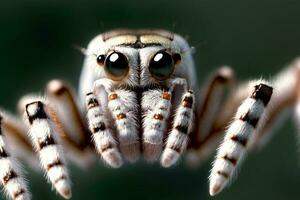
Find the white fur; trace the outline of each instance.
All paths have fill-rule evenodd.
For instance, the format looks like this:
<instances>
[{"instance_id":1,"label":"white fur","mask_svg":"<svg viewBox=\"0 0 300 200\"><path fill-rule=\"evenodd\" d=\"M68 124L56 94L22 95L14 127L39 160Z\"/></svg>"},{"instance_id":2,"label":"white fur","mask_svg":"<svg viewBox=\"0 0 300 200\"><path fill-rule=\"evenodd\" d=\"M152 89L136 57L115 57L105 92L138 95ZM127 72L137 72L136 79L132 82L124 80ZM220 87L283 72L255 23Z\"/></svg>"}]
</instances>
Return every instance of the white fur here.
<instances>
[{"instance_id":1,"label":"white fur","mask_svg":"<svg viewBox=\"0 0 300 200\"><path fill-rule=\"evenodd\" d=\"M265 107L262 101L251 98L246 98L242 103L238 109L233 122L230 125L225 134L224 140L219 147L218 152L211 171L210 180L210 194L213 196L221 192L231 179L237 167L244 155L246 151L246 147L242 145L238 142L233 141L231 138L235 136L240 138L244 138L248 141L252 139L255 128L250 124L245 121L242 121L241 118L247 114L251 119L260 119L265 111ZM225 156L230 159L234 159L234 163L224 158ZM255 84L261 83L260 81Z\"/></svg>"},{"instance_id":2,"label":"white fur","mask_svg":"<svg viewBox=\"0 0 300 200\"><path fill-rule=\"evenodd\" d=\"M49 145L40 150L39 147L39 143L43 141L48 137L52 137L56 143L58 140L55 130L50 118L48 119L38 119L34 120L30 126L29 135L31 137L33 145L34 145L39 155L42 167L44 170L49 180L61 195L66 198L71 198L71 189L69 177L68 172L64 165L65 163L64 155L63 154L57 143L54 145ZM53 169L47 170L47 166L58 160L62 163L62 166L57 166L52 168L58 168L59 173L52 173ZM33 104L27 107L28 118L36 113L37 108L36 104ZM63 176L67 179L62 180L60 185L54 183L59 177ZM43 105L46 107L46 104Z\"/></svg>"},{"instance_id":3,"label":"white fur","mask_svg":"<svg viewBox=\"0 0 300 200\"><path fill-rule=\"evenodd\" d=\"M28 190L26 181L24 180L23 175L19 166L18 162L9 155L9 150L10 149L6 148L5 141L5 139L3 135L0 135L0 150L4 150L8 155L9 156L4 158L0 157L0 178L2 185L3 185L6 192L11 199L16 200L29 200L31 199L31 195ZM6 184L3 181L4 177L12 171L16 173L17 177L9 180ZM23 189L24 193L15 198L14 197L15 194L21 191Z\"/></svg>"},{"instance_id":4,"label":"white fur","mask_svg":"<svg viewBox=\"0 0 300 200\"><path fill-rule=\"evenodd\" d=\"M87 117L89 124L90 129L93 134L93 141L95 144L97 152L102 156L103 160L109 164L111 166L115 168L120 168L123 163L122 158L117 146L117 141L114 139L112 131L108 124L105 114L99 103L99 106L98 106L88 109ZM100 123L104 123L106 128L102 131L94 132L94 127L98 127ZM87 104L88 104L91 99L98 102L95 95L88 95L86 100ZM108 144L112 144L112 148L107 151L102 152L102 148L108 145Z\"/></svg>"},{"instance_id":5,"label":"white fur","mask_svg":"<svg viewBox=\"0 0 300 200\"><path fill-rule=\"evenodd\" d=\"M186 97L190 97L193 99L193 103L191 106L191 108L185 107L182 105L179 106L175 114L174 122L172 131L171 132L167 139L166 144L166 148L163 153L162 155L161 162L162 166L167 167L169 167L175 164L179 158L186 148L188 143L188 135L192 129L193 125L193 115L194 103L195 99L193 94L189 92L187 92L183 95L182 99L182 103ZM182 133L175 128L178 126L185 126L189 129L187 129L187 133ZM177 152L171 149L174 146L179 148L181 152Z\"/></svg>"}]
</instances>

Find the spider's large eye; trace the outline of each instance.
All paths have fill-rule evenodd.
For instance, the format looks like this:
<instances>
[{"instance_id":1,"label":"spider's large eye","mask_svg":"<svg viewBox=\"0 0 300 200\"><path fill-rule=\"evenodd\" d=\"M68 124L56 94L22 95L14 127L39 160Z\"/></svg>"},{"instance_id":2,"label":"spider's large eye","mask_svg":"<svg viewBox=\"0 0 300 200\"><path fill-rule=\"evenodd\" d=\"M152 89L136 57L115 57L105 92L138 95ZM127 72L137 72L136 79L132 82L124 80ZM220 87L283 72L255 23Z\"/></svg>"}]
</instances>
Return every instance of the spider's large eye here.
<instances>
[{"instance_id":1,"label":"spider's large eye","mask_svg":"<svg viewBox=\"0 0 300 200\"><path fill-rule=\"evenodd\" d=\"M174 70L175 65L173 60L172 55L164 51L163 51L156 53L150 61L149 68L149 70L153 77L159 80L165 80L170 77Z\"/></svg>"},{"instance_id":2,"label":"spider's large eye","mask_svg":"<svg viewBox=\"0 0 300 200\"><path fill-rule=\"evenodd\" d=\"M123 54L118 52L112 52L105 60L105 70L108 75L114 80L119 80L126 76L129 70L129 66L127 57Z\"/></svg>"}]
</instances>

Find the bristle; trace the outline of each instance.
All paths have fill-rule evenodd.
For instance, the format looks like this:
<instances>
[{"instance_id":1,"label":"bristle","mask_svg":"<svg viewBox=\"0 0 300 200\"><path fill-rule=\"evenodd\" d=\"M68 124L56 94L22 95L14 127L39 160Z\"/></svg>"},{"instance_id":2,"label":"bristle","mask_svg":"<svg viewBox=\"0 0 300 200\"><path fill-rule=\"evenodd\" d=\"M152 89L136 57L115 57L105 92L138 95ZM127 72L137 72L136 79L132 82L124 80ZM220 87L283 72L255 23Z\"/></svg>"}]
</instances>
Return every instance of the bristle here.
<instances>
[{"instance_id":1,"label":"bristle","mask_svg":"<svg viewBox=\"0 0 300 200\"><path fill-rule=\"evenodd\" d=\"M167 139L165 149L162 155L161 161L161 165L164 167L169 167L175 164L179 158L186 149L188 142L188 136L192 128L193 121L194 97L194 96L193 92L189 91L184 94L182 99L181 104L175 114L175 116L172 130Z\"/></svg>"},{"instance_id":2,"label":"bristle","mask_svg":"<svg viewBox=\"0 0 300 200\"><path fill-rule=\"evenodd\" d=\"M232 177L239 163L245 154L247 145L249 140L251 139L259 121L262 116L265 109L269 102L272 95L273 89L269 86L264 83L258 83L254 86L254 90L251 96L244 101L239 108L235 116L234 120L226 132L224 140L219 148L216 158L214 162L210 177L210 194L213 196L217 194L222 191Z\"/></svg>"},{"instance_id":3,"label":"bristle","mask_svg":"<svg viewBox=\"0 0 300 200\"><path fill-rule=\"evenodd\" d=\"M30 129L29 134L31 138L37 152L38 152L42 167L44 170L49 180L57 191L62 196L68 200L71 196L71 189L69 177L68 172L65 166L65 160L61 150L58 145L55 130L50 118L49 118L46 110L46 106L43 102L38 100L39 101L32 101L26 105L26 110L27 118L29 122Z\"/></svg>"},{"instance_id":4,"label":"bristle","mask_svg":"<svg viewBox=\"0 0 300 200\"><path fill-rule=\"evenodd\" d=\"M94 141L97 152L101 155L104 161L112 167L115 168L120 168L123 163L121 155L117 146L117 141L114 139L112 131L109 127L108 124L105 114L99 102L96 98L96 97L93 93L89 93L87 96L86 100L87 112L87 118L89 123L89 127L93 135L93 141Z\"/></svg>"}]
</instances>

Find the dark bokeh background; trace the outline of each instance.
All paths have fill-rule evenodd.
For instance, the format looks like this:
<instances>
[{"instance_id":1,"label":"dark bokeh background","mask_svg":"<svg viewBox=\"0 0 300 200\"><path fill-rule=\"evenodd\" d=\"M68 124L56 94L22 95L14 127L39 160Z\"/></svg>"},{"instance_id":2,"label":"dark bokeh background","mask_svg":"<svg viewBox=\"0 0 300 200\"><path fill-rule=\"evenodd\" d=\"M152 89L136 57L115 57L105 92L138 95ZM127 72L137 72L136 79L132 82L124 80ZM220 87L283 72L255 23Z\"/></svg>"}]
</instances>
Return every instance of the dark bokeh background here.
<instances>
[{"instance_id":1,"label":"dark bokeh background","mask_svg":"<svg viewBox=\"0 0 300 200\"><path fill-rule=\"evenodd\" d=\"M48 0L41 1L35 0L10 1L0 0L0 56L1 64L0 87L0 105L13 111L18 98L27 92L42 92L43 87L47 81L53 78L63 78L68 80L76 86L80 72L83 56L71 46L75 45L86 46L89 40L99 33L109 29L122 27L137 28L165 28L179 33L189 38L190 44L196 47L197 51L195 55L200 85L211 71L221 65L225 64L233 66L239 79L246 79L263 76L268 77L273 75L300 53L300 1L282 0L258 0L232 1L207 0L189 1L174 0L146 1L137 0L131 1L118 1L100 0L88 1L80 0L76 1ZM107 169L100 164L87 171L83 171L73 166L72 171L74 200L85 199L146 199L199 200L209 199L207 180L211 159L202 168L192 171L188 169L182 164L170 170L165 170L156 165L146 165L141 163L133 166L128 166L120 170ZM238 179L234 182L232 186L214 199L242 199L246 200L255 199L299 199L300 174L295 136L296 130L290 121L277 130L272 142L259 154L251 154L244 164ZM59 199L44 180L41 174L31 171L26 167L29 171L28 175L33 196L35 200Z\"/></svg>"}]
</instances>

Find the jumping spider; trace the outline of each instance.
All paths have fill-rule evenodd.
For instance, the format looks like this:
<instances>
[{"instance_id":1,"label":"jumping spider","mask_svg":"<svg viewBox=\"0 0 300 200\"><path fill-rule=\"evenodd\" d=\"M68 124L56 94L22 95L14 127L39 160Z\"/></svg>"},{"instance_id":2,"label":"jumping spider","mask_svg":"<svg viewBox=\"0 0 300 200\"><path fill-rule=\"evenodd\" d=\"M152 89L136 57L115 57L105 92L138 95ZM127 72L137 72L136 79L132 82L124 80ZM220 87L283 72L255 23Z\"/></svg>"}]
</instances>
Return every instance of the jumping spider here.
<instances>
[{"instance_id":1,"label":"jumping spider","mask_svg":"<svg viewBox=\"0 0 300 200\"><path fill-rule=\"evenodd\" d=\"M5 112L1 111L0 152L0 176L3 186L12 200L27 200L31 199L26 183L14 157L22 158L35 167L37 160L34 155L34 151L38 154L41 165L49 181L61 196L67 199L71 198L70 178L67 170L65 157L80 166L85 166L95 159L94 148L105 163L114 168L122 167L124 161L135 162L141 157L150 162L160 161L161 166L168 168L174 165L186 151L189 164L198 163L208 157L225 131L225 136L219 148L210 176L210 194L215 195L222 191L232 177L246 150L261 147L269 136L274 124L277 124L282 112L299 104L300 61L296 61L286 70L271 81L258 80L239 85L235 84L234 71L228 67L222 67L209 78L201 91L201 95L195 95L194 90L199 92L191 48L181 36L164 30L115 30L98 35L82 52L86 55L79 85L78 98L69 86L60 80L52 80L47 87L45 97L27 96L21 99L18 105L19 111L24 117L25 123ZM227 100L223 103L225 87L230 89ZM300 105L296 110L296 116L300 118Z\"/></svg>"}]
</instances>

